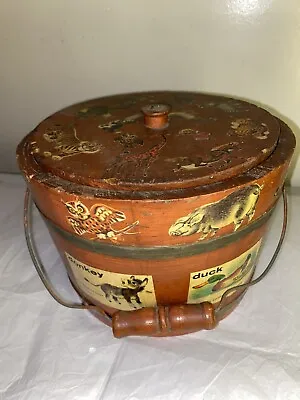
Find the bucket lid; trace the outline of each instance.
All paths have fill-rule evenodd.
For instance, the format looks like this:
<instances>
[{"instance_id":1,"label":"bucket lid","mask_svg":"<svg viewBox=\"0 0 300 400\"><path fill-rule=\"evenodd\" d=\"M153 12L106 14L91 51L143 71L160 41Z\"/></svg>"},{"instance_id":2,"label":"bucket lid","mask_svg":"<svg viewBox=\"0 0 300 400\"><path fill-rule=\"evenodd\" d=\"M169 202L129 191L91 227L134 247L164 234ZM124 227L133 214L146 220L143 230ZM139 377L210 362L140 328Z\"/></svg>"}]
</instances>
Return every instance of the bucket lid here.
<instances>
[{"instance_id":1,"label":"bucket lid","mask_svg":"<svg viewBox=\"0 0 300 400\"><path fill-rule=\"evenodd\" d=\"M278 120L265 110L247 102L231 98L193 92L166 91L133 93L100 98L74 105L55 113L39 124L35 130L28 135L27 140L30 144L30 153L34 163L44 172L61 178L67 181L92 187L125 190L160 190L193 187L223 181L243 173L264 161L275 149L280 133L280 126Z\"/></svg>"}]
</instances>

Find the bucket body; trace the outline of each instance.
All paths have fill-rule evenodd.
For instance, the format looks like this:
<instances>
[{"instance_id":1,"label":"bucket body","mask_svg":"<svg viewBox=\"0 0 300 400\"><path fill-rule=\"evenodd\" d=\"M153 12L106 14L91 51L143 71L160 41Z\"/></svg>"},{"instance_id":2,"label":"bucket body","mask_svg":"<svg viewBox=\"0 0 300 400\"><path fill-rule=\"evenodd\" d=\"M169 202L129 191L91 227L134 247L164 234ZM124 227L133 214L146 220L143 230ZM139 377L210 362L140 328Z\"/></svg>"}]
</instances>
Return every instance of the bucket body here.
<instances>
[{"instance_id":1,"label":"bucket body","mask_svg":"<svg viewBox=\"0 0 300 400\"><path fill-rule=\"evenodd\" d=\"M195 304L207 301L218 307L223 294L230 288L249 282L253 276L269 220L280 196L295 145L294 135L284 123L276 119L280 127L280 135L275 148L265 160L243 172L226 179L209 184L153 190L100 188L72 182L54 174L45 173L37 162L32 161L32 142L26 137L20 144L17 151L20 168L32 194L36 205L44 219L55 244L59 251L74 288L86 302L99 306L111 315L119 310L132 311L142 308L183 304ZM241 298L242 290L234 290L224 300L217 319L222 319L232 311Z\"/></svg>"}]
</instances>

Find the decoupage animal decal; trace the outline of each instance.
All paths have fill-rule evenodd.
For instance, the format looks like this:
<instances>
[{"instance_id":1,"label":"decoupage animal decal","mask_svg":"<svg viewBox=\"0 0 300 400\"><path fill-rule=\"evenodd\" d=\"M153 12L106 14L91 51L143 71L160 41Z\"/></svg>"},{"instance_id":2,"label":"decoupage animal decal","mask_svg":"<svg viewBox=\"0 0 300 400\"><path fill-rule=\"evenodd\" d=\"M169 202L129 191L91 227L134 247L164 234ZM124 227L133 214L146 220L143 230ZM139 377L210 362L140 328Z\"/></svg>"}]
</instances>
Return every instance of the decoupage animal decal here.
<instances>
[{"instance_id":1,"label":"decoupage animal decal","mask_svg":"<svg viewBox=\"0 0 300 400\"><path fill-rule=\"evenodd\" d=\"M95 141L84 141L79 139L75 128L70 129L66 132L62 130L59 126L54 127L56 128L46 130L43 136L46 141L53 144L53 150L49 151L44 151L43 156L50 157L54 160L60 160L66 157L70 157L79 154L90 154L99 152L102 148L101 144Z\"/></svg>"},{"instance_id":2,"label":"decoupage animal decal","mask_svg":"<svg viewBox=\"0 0 300 400\"><path fill-rule=\"evenodd\" d=\"M250 252L245 259L244 259L239 267L228 276L224 279L220 279L212 288L212 291L215 292L221 290L226 289L234 284L238 284L250 271L253 266L251 261L252 255Z\"/></svg>"},{"instance_id":3,"label":"decoupage animal decal","mask_svg":"<svg viewBox=\"0 0 300 400\"><path fill-rule=\"evenodd\" d=\"M196 140L207 140L210 138L211 134L210 132L200 131L196 129L188 128L183 128L185 129L181 129L178 133L179 136L191 136Z\"/></svg>"},{"instance_id":4,"label":"decoupage animal decal","mask_svg":"<svg viewBox=\"0 0 300 400\"><path fill-rule=\"evenodd\" d=\"M192 289L201 289L205 286L210 284L216 283L211 289L212 292L218 291L230 287L234 283L238 282L246 276L249 272L252 266L250 262L252 255L248 254L244 261L240 265L236 270L226 277L226 275L222 274L214 274L208 277L208 279L195 286L192 286Z\"/></svg>"},{"instance_id":5,"label":"decoupage animal decal","mask_svg":"<svg viewBox=\"0 0 300 400\"><path fill-rule=\"evenodd\" d=\"M65 205L70 215L71 216L67 216L67 221L78 235L91 234L95 235L99 239L107 239L116 240L118 235L124 234L139 224L139 220L119 230L114 229L111 225L124 221L126 218L125 214L122 212L101 204L95 204L89 210L82 202L78 201L72 201L65 203Z\"/></svg>"},{"instance_id":6,"label":"decoupage animal decal","mask_svg":"<svg viewBox=\"0 0 300 400\"><path fill-rule=\"evenodd\" d=\"M197 233L201 234L199 240L203 240L209 235L214 236L218 230L233 223L235 232L240 227L246 217L247 217L250 222L254 215L256 205L262 188L263 187L257 184L252 184L252 185L240 188L219 201L202 206L196 209L186 216L180 218L169 228L169 235L174 236L188 236Z\"/></svg>"},{"instance_id":7,"label":"decoupage animal decal","mask_svg":"<svg viewBox=\"0 0 300 400\"><path fill-rule=\"evenodd\" d=\"M233 259L221 264L215 265L210 268L196 271L190 274L190 281L188 299L188 303L198 303L204 301L208 301L214 303L218 302L229 288L233 288L229 295L233 295L235 286L241 285L249 281L254 273L256 260L261 244L261 240L260 240L243 253Z\"/></svg>"},{"instance_id":8,"label":"decoupage animal decal","mask_svg":"<svg viewBox=\"0 0 300 400\"><path fill-rule=\"evenodd\" d=\"M147 172L152 163L157 159L162 149L165 145L167 141L165 135L161 135L160 141L149 149L142 152L138 154L126 154L125 151L118 156L117 156L112 165L108 167L104 174L103 178L107 179L113 177L120 177L120 176L124 178L128 176L133 177L140 176L142 178L147 176Z\"/></svg>"},{"instance_id":9,"label":"decoupage animal decal","mask_svg":"<svg viewBox=\"0 0 300 400\"><path fill-rule=\"evenodd\" d=\"M181 163L175 171L181 170L185 170L189 171L212 165L213 164L222 161L227 164L231 161L229 156L231 152L238 148L238 142L231 142L226 144L218 146L210 150L210 154L208 154L203 158L198 156L192 157L183 157Z\"/></svg>"},{"instance_id":10,"label":"decoupage animal decal","mask_svg":"<svg viewBox=\"0 0 300 400\"><path fill-rule=\"evenodd\" d=\"M233 134L235 134L239 136L244 136L249 134L258 139L262 140L266 139L269 135L269 132L266 124L264 123L259 124L255 122L248 118L241 118L235 120L231 122L231 128L228 133L229 137Z\"/></svg>"},{"instance_id":11,"label":"decoupage animal decal","mask_svg":"<svg viewBox=\"0 0 300 400\"><path fill-rule=\"evenodd\" d=\"M144 143L143 139L139 138L137 135L128 133L119 133L118 136L115 137L114 141L119 143L123 146L123 150L122 153L124 154L129 153L131 149L135 148L137 146L142 146Z\"/></svg>"},{"instance_id":12,"label":"decoupage animal decal","mask_svg":"<svg viewBox=\"0 0 300 400\"><path fill-rule=\"evenodd\" d=\"M139 308L146 307L152 307L156 305L156 298L152 275L135 275L119 273L105 270L110 266L103 265L104 270L92 265L86 264L67 253L65 254L72 272L78 286L82 291L85 294L104 305L120 310L129 311Z\"/></svg>"},{"instance_id":13,"label":"decoupage animal decal","mask_svg":"<svg viewBox=\"0 0 300 400\"><path fill-rule=\"evenodd\" d=\"M125 283L123 280L122 284L125 286L115 286L108 283L96 284L91 283L87 278L84 279L94 286L100 288L104 294L106 299L111 303L113 301L120 305L121 304L120 300L125 299L129 305L133 307L133 308L137 308L137 304L141 308L141 301L138 294L144 291L148 283L148 278L144 278L143 280L137 278L132 275ZM152 292L147 291L148 294Z\"/></svg>"}]
</instances>

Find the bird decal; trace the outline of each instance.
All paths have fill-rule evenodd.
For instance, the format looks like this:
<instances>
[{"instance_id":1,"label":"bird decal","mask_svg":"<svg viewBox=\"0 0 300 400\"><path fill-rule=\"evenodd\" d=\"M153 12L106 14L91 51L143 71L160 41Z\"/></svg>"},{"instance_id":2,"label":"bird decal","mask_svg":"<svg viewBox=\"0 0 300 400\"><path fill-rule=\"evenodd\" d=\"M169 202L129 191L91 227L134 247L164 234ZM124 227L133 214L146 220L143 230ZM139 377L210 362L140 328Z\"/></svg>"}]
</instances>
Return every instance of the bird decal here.
<instances>
[{"instance_id":1,"label":"bird decal","mask_svg":"<svg viewBox=\"0 0 300 400\"><path fill-rule=\"evenodd\" d=\"M124 213L102 204L95 204L90 209L80 201L76 200L65 203L65 205L70 215L66 217L68 222L71 225L76 234L81 235L90 234L94 235L99 239L105 239L116 240L119 235L127 233L134 227L139 224L139 220L119 230L114 229L112 225L123 221L127 218Z\"/></svg>"},{"instance_id":2,"label":"bird decal","mask_svg":"<svg viewBox=\"0 0 300 400\"><path fill-rule=\"evenodd\" d=\"M69 127L64 130L58 125L54 127L47 129L43 136L45 140L53 145L53 150L49 151L44 151L44 156L50 158L54 160L60 160L66 157L70 157L79 154L91 154L99 152L102 148L101 144L95 141L86 141L80 140L77 134L75 127Z\"/></svg>"}]
</instances>

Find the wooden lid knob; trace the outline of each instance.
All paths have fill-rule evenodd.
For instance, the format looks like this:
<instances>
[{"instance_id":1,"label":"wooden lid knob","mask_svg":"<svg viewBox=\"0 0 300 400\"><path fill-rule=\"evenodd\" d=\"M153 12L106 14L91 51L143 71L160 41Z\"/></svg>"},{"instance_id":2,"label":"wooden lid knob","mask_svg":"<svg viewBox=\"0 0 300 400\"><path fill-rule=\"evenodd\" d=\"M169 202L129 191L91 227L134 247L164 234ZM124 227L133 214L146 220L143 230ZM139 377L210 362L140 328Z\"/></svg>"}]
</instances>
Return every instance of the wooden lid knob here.
<instances>
[{"instance_id":1,"label":"wooden lid knob","mask_svg":"<svg viewBox=\"0 0 300 400\"><path fill-rule=\"evenodd\" d=\"M144 115L144 123L146 127L153 129L165 129L168 125L168 116L171 109L170 105L164 104L151 104L143 107L142 106L142 111Z\"/></svg>"}]
</instances>

